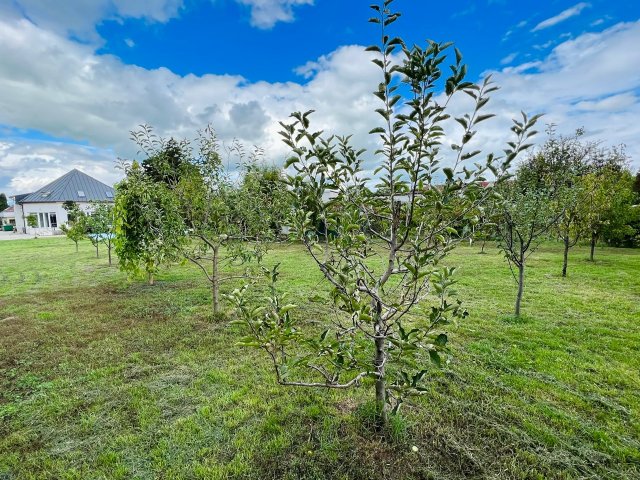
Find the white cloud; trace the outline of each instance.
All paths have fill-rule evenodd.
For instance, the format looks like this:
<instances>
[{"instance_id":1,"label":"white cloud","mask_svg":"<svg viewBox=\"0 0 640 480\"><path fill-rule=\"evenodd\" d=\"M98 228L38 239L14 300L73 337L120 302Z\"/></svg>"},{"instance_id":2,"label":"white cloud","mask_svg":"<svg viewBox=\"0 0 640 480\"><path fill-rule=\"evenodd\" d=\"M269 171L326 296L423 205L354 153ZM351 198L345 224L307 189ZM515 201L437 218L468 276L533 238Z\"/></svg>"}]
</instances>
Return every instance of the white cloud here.
<instances>
[{"instance_id":1,"label":"white cloud","mask_svg":"<svg viewBox=\"0 0 640 480\"><path fill-rule=\"evenodd\" d=\"M239 3L250 7L251 11L251 24L256 27L264 29L272 28L277 22L290 22L294 20L293 8L296 6L307 5L313 5L314 0L235 0Z\"/></svg>"},{"instance_id":2,"label":"white cloud","mask_svg":"<svg viewBox=\"0 0 640 480\"><path fill-rule=\"evenodd\" d=\"M65 36L79 39L84 42L101 43L102 41L95 27L105 20L121 21L127 19L137 19L153 22L165 23L178 16L185 4L185 0L65 0L54 2L50 0L11 0L7 2L0 1L0 18L17 20L25 18L42 28ZM233 0L238 3L249 7L251 14L250 21L253 26L264 29L272 28L277 22L290 22L294 20L294 7L305 5L313 5L314 0ZM124 41L130 46L130 39Z\"/></svg>"},{"instance_id":3,"label":"white cloud","mask_svg":"<svg viewBox=\"0 0 640 480\"><path fill-rule=\"evenodd\" d=\"M137 151L129 139L129 131L142 123L150 123L163 135L188 136L211 121L225 143L238 136L247 145L255 144L264 148L268 158L279 164L288 153L278 135L278 121L286 120L291 111L315 109L312 127L341 135L355 133L354 140L359 146L372 147L376 140L366 133L379 122L373 110L380 105L372 94L379 80L379 70L370 62L371 56L359 46L345 46L300 68L299 72L308 76L303 82L272 83L262 82L251 83L239 76L226 75L180 76L164 68L152 70L124 64L113 56L96 54L93 49L26 22L0 20L0 125L41 131L49 135L89 143L92 147L12 139L11 146L0 150L0 172L11 179L11 193L18 193L31 184L33 177L44 182L71 168L95 169L108 182L119 177L112 164L117 156L132 157ZM640 158L640 102L638 95L640 88L640 51L629 47L640 44L640 22L617 25L602 32L586 34L560 44L544 59L493 71L495 82L502 87L487 107L498 118L483 123L475 141L486 151L500 152L508 133L510 118L517 116L520 110L548 113L541 123L556 123L560 130L567 133L584 126L588 135L611 144L625 143L637 166ZM454 106L461 112L463 105L459 103Z\"/></svg>"},{"instance_id":4,"label":"white cloud","mask_svg":"<svg viewBox=\"0 0 640 480\"><path fill-rule=\"evenodd\" d=\"M126 38L124 41L126 45L130 48L133 48L135 45L135 41L129 38Z\"/></svg>"},{"instance_id":5,"label":"white cloud","mask_svg":"<svg viewBox=\"0 0 640 480\"><path fill-rule=\"evenodd\" d=\"M72 36L82 40L96 42L100 39L94 27L105 19L121 20L127 18L142 19L154 22L166 22L178 14L183 5L183 0L67 0L56 2L48 0L14 0L0 7L0 13L3 17L26 18L42 28L67 36Z\"/></svg>"},{"instance_id":6,"label":"white cloud","mask_svg":"<svg viewBox=\"0 0 640 480\"><path fill-rule=\"evenodd\" d=\"M518 52L514 52L504 57L500 60L500 64L502 65L506 65L511 63L517 58L518 54Z\"/></svg>"},{"instance_id":7,"label":"white cloud","mask_svg":"<svg viewBox=\"0 0 640 480\"><path fill-rule=\"evenodd\" d=\"M114 168L115 163L113 152L103 149L98 149L80 145L52 142L32 142L16 139L5 141L0 141L0 171L7 172L28 172L28 174L21 174L13 175L8 185L9 191L13 194L26 193L34 191L74 168L77 168L106 183L113 184L121 177L120 172Z\"/></svg>"},{"instance_id":8,"label":"white cloud","mask_svg":"<svg viewBox=\"0 0 640 480\"><path fill-rule=\"evenodd\" d=\"M549 18L537 24L531 31L533 32L548 28L549 28L570 18L579 15L582 11L590 6L590 4L585 2L580 2L572 7L568 8L557 15Z\"/></svg>"},{"instance_id":9,"label":"white cloud","mask_svg":"<svg viewBox=\"0 0 640 480\"><path fill-rule=\"evenodd\" d=\"M626 92L621 94L609 96L601 99L579 102L574 106L579 110L589 112L623 112L640 101L638 98L633 92Z\"/></svg>"},{"instance_id":10,"label":"white cloud","mask_svg":"<svg viewBox=\"0 0 640 480\"><path fill-rule=\"evenodd\" d=\"M507 68L492 72L494 81L501 87L488 108L502 114L497 117L503 119L509 114L515 117L520 109L534 113L545 113L541 124L556 123L561 133L570 133L580 127L585 127L588 140L600 140L610 145L624 143L635 167L640 168L640 124L637 120L640 116L640 71L637 67L640 62L640 51L630 47L640 43L640 21L629 23L621 23L602 32L585 34L560 44L542 61ZM478 141L494 148L496 135L479 132ZM499 130L508 127L506 120L496 120L491 126Z\"/></svg>"},{"instance_id":11,"label":"white cloud","mask_svg":"<svg viewBox=\"0 0 640 480\"><path fill-rule=\"evenodd\" d=\"M8 22L0 22L0 125L40 131L57 138L67 138L89 143L96 148L111 150L117 155L128 157L134 156L137 150L129 139L129 131L142 123L152 124L162 135L187 136L211 122L224 142L238 136L245 143L263 146L272 158L279 161L285 156L285 149L278 136L278 121L286 119L293 110L318 109L315 123L318 129L325 128L345 134L355 129L366 133L372 127L370 113L374 108L375 100L370 93L377 69L370 61L371 55L358 46L344 46L319 61L313 77L307 83L249 83L242 77L229 75L179 76L164 68L152 70L124 64L117 57L95 54L92 46L80 44L38 27L26 20ZM14 164L4 166L3 175L27 178L32 168L19 168ZM43 168L50 168L44 157L39 157ZM363 143L368 140L367 133L358 137ZM43 146L39 144L33 146L34 152Z\"/></svg>"}]
</instances>

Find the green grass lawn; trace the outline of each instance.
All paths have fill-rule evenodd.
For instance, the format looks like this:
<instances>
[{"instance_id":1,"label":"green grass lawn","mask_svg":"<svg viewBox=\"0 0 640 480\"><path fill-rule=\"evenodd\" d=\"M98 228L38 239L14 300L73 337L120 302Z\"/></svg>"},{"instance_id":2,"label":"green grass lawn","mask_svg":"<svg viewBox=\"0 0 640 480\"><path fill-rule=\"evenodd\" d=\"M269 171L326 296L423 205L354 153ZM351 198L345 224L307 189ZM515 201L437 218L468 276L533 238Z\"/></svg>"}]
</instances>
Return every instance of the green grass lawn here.
<instances>
[{"instance_id":1,"label":"green grass lawn","mask_svg":"<svg viewBox=\"0 0 640 480\"><path fill-rule=\"evenodd\" d=\"M61 238L0 242L0 479L235 478L391 478L640 479L640 250L598 249L596 263L587 262L587 249L572 250L568 278L561 279L561 250L552 244L537 252L530 263L522 319L511 317L516 286L502 257L492 248L487 255L477 255L478 247L460 247L448 262L460 266L458 290L471 315L449 334L453 352L450 364L429 376L430 392L404 409L401 418L393 421L393 435L383 441L370 425L367 406L373 394L369 384L352 391L323 391L279 387L262 352L235 346L239 327L211 320L209 291L203 277L190 265L177 266L160 274L154 287L127 278L103 258L98 259L87 241L76 255L73 244ZM266 263L282 262L281 285L301 308L295 314L321 324L329 311L327 286L299 245L277 247L266 257Z\"/></svg>"}]
</instances>

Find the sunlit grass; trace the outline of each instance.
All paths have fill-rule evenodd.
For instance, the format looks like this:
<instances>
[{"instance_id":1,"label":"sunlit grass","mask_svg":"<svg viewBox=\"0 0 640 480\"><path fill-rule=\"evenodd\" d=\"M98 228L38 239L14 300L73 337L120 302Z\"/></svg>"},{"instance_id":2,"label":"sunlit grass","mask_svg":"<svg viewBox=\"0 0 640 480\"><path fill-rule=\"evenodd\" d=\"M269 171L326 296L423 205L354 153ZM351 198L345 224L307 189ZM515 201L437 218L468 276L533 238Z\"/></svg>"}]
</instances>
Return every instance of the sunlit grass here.
<instances>
[{"instance_id":1,"label":"sunlit grass","mask_svg":"<svg viewBox=\"0 0 640 480\"><path fill-rule=\"evenodd\" d=\"M393 424L393 435L383 441L371 426L370 387L344 393L277 387L266 359L259 352L235 346L239 328L210 320L209 289L203 277L190 265L179 265L161 274L155 287L129 280L85 243L77 255L72 244L63 239L0 242L0 478L319 478L381 478L428 478L640 478L640 251L598 249L596 263L587 262L587 249L572 250L568 279L560 278L561 252L555 244L543 247L530 261L522 318L512 317L515 283L501 256L491 248L482 256L477 246L459 248L447 263L460 266L458 290L471 316L450 334L454 357L444 370L431 375L429 394L409 406ZM281 285L301 308L296 314L321 325L328 318L327 287L310 259L296 245L276 247L266 258L267 263L281 262Z\"/></svg>"}]
</instances>

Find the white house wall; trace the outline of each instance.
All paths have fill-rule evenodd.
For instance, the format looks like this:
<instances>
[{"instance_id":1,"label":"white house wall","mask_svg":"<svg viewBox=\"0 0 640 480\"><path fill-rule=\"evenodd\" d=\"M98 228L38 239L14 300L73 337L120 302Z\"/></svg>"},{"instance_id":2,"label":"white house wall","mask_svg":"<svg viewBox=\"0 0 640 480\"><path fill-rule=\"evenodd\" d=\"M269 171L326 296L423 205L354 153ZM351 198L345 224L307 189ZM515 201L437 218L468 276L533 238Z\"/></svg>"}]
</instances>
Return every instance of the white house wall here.
<instances>
[{"instance_id":1,"label":"white house wall","mask_svg":"<svg viewBox=\"0 0 640 480\"><path fill-rule=\"evenodd\" d=\"M23 210L19 212L16 208L16 224L18 231L23 231L28 234L33 235L50 235L61 234L61 225L68 223L68 217L67 212L63 207L63 202L55 203L25 203L19 206ZM27 225L26 219L30 214L34 214L39 217L40 213L47 214L56 213L57 227L42 227L34 228ZM92 210L93 206L87 202L77 202L80 209L88 213Z\"/></svg>"},{"instance_id":2,"label":"white house wall","mask_svg":"<svg viewBox=\"0 0 640 480\"><path fill-rule=\"evenodd\" d=\"M26 223L25 219L24 219L22 206L16 203L14 206L14 210L16 226L16 230L19 232L24 232L24 230Z\"/></svg>"}]
</instances>

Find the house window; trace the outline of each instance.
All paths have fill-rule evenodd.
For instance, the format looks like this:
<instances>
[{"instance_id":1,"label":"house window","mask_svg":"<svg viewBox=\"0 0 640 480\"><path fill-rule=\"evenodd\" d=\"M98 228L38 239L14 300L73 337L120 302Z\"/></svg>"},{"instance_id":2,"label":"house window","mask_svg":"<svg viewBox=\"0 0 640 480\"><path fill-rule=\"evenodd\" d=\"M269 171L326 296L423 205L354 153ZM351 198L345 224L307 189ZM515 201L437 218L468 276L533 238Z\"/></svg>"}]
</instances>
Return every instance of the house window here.
<instances>
[{"instance_id":1,"label":"house window","mask_svg":"<svg viewBox=\"0 0 640 480\"><path fill-rule=\"evenodd\" d=\"M86 196L84 191L80 190L78 192L78 197L80 197L84 198Z\"/></svg>"},{"instance_id":2,"label":"house window","mask_svg":"<svg viewBox=\"0 0 640 480\"><path fill-rule=\"evenodd\" d=\"M108 192L104 192L106 193L106 197L109 198L113 198L113 192L109 191L106 191Z\"/></svg>"},{"instance_id":3,"label":"house window","mask_svg":"<svg viewBox=\"0 0 640 480\"><path fill-rule=\"evenodd\" d=\"M53 213L49 213L49 219L51 227L56 228L57 228L57 217L56 213L52 212Z\"/></svg>"}]
</instances>

